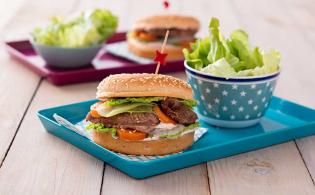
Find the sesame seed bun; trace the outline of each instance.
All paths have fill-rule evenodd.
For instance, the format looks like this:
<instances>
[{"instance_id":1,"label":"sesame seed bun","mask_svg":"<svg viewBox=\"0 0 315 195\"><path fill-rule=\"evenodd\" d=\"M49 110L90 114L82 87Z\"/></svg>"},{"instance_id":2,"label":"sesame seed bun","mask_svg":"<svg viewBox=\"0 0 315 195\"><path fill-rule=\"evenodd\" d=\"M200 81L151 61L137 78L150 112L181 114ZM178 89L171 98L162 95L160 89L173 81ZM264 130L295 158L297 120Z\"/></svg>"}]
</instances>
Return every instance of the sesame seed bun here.
<instances>
[{"instance_id":1,"label":"sesame seed bun","mask_svg":"<svg viewBox=\"0 0 315 195\"><path fill-rule=\"evenodd\" d=\"M173 28L186 30L184 29L190 29L198 31L200 27L199 21L196 18L188 16L174 15L153 15L155 16L146 17L139 20L135 23L134 28L135 29L142 29L146 30L155 29L168 29Z\"/></svg>"},{"instance_id":2,"label":"sesame seed bun","mask_svg":"<svg viewBox=\"0 0 315 195\"><path fill-rule=\"evenodd\" d=\"M127 36L128 48L131 52L138 56L144 57L145 58L149 58L153 59L154 58L156 54L156 50L160 50L162 47L163 42L143 42L139 41L135 38L130 36ZM182 53L183 47L173 45L169 44L166 44L165 48L163 53L167 53L166 61L170 61L183 60L184 58L183 51Z\"/></svg>"},{"instance_id":3,"label":"sesame seed bun","mask_svg":"<svg viewBox=\"0 0 315 195\"><path fill-rule=\"evenodd\" d=\"M112 97L140 97L153 96L172 97L191 100L193 99L192 90L191 86L184 81L180 79L170 76L158 74L153 74L145 73L139 74L121 74L111 75L107 77L101 82L97 88L97 92L96 97L101 100L105 100Z\"/></svg>"},{"instance_id":4,"label":"sesame seed bun","mask_svg":"<svg viewBox=\"0 0 315 195\"><path fill-rule=\"evenodd\" d=\"M92 138L94 142L112 151L121 153L125 154L138 155L163 155L175 153L179 152L187 148L193 144L194 140L194 133L186 134L176 139L162 139L150 141L127 141L120 139L114 139L110 133L100 133L93 130L92 133Z\"/></svg>"}]
</instances>

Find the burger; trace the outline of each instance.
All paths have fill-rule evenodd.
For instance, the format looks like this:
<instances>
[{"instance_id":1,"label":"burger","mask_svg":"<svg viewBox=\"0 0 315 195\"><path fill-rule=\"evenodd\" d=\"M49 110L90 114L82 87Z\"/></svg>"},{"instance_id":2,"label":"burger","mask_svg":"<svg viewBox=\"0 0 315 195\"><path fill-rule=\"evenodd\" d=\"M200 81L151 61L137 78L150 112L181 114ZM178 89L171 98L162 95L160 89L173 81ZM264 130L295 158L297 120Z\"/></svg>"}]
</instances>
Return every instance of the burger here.
<instances>
[{"instance_id":1,"label":"burger","mask_svg":"<svg viewBox=\"0 0 315 195\"><path fill-rule=\"evenodd\" d=\"M128 46L130 51L134 54L143 57L148 58L152 58L155 56L155 52L161 48L167 30L169 30L169 35L166 47L165 46L164 52L168 54L167 60L179 60L183 59L182 49L189 47L190 43L194 41L196 32L198 31L200 26L198 20L192 17L187 16L173 15L157 15L149 17L143 18L136 22L132 31L128 33L127 38Z\"/></svg>"},{"instance_id":2,"label":"burger","mask_svg":"<svg viewBox=\"0 0 315 195\"><path fill-rule=\"evenodd\" d=\"M198 129L197 116L192 109L196 104L192 96L192 90L189 84L177 78L165 75L144 73L142 74L118 74L109 76L102 81L97 88L97 98L99 101L92 105L89 112L86 117L88 124L86 128L90 131L94 142L112 151L125 154L140 155L163 155L180 152L193 144L194 140L194 132Z\"/></svg>"}]
</instances>

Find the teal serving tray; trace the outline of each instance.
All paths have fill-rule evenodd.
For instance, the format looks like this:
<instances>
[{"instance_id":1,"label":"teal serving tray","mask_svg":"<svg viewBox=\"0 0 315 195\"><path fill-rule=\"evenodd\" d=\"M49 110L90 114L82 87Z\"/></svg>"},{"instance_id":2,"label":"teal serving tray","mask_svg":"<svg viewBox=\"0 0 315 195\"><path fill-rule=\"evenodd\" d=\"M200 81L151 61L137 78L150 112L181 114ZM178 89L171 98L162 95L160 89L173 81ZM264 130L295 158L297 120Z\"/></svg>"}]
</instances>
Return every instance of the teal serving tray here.
<instances>
[{"instance_id":1,"label":"teal serving tray","mask_svg":"<svg viewBox=\"0 0 315 195\"><path fill-rule=\"evenodd\" d=\"M151 176L187 167L241 153L250 151L289 141L298 138L308 136L315 134L315 110L299 105L277 97L273 97L269 107L265 115L260 123L252 127L241 129L223 129L211 126L201 121L201 126L207 128L208 132L202 137L191 147L183 152L166 156L154 158L147 158L140 156L133 158L110 151L102 147L85 137L63 126L56 122L53 116L55 113L65 118L73 124L83 120L90 107L96 100L87 101L63 106L45 109L38 111L38 116L48 132L68 142L90 154L125 173L132 177L140 179Z\"/></svg>"}]
</instances>

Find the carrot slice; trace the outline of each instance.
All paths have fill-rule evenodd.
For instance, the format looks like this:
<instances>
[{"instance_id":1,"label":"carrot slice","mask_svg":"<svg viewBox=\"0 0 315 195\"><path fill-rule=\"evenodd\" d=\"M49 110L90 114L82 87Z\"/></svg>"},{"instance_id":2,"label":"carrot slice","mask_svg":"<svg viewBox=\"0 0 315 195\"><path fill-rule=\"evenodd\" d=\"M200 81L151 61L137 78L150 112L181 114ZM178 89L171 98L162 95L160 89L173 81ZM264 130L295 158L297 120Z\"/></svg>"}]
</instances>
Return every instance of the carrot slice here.
<instances>
[{"instance_id":1,"label":"carrot slice","mask_svg":"<svg viewBox=\"0 0 315 195\"><path fill-rule=\"evenodd\" d=\"M152 35L148 33L142 32L140 32L138 36L140 40L147 41L154 41L155 39L156 38Z\"/></svg>"},{"instance_id":2,"label":"carrot slice","mask_svg":"<svg viewBox=\"0 0 315 195\"><path fill-rule=\"evenodd\" d=\"M121 129L117 129L117 133L119 138L125 140L133 141L142 140L146 138L147 136L147 134L146 133L135 130L129 130Z\"/></svg>"},{"instance_id":3,"label":"carrot slice","mask_svg":"<svg viewBox=\"0 0 315 195\"><path fill-rule=\"evenodd\" d=\"M154 106L154 108L153 108L155 113L156 113L160 121L164 123L169 123L176 124L176 122L172 119L162 112L162 110L158 107L160 106Z\"/></svg>"}]
</instances>

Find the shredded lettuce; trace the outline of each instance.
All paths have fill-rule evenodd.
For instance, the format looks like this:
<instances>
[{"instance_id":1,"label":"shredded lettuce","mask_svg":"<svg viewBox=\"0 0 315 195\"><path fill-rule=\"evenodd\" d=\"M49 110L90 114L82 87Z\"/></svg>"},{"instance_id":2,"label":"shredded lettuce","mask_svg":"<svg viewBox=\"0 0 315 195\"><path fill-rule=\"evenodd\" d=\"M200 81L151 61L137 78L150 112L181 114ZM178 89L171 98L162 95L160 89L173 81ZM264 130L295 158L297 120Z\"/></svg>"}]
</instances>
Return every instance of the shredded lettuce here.
<instances>
[{"instance_id":1,"label":"shredded lettuce","mask_svg":"<svg viewBox=\"0 0 315 195\"><path fill-rule=\"evenodd\" d=\"M164 99L163 97L127 97L125 98L116 98L110 99L105 102L104 101L104 105L109 106L114 106L123 104L128 103L147 103L156 102L160 101Z\"/></svg>"},{"instance_id":2,"label":"shredded lettuce","mask_svg":"<svg viewBox=\"0 0 315 195\"><path fill-rule=\"evenodd\" d=\"M225 38L219 31L219 20L216 18L212 18L209 27L209 37L197 40L191 47L191 51L187 49L182 50L188 65L193 68L216 76L228 77L236 77L257 76L272 73L278 71L281 57L280 53L273 49L269 51L263 51L258 47L252 47L249 43L248 33L240 29L235 30L230 34L229 38Z\"/></svg>"},{"instance_id":3,"label":"shredded lettuce","mask_svg":"<svg viewBox=\"0 0 315 195\"><path fill-rule=\"evenodd\" d=\"M109 11L105 9L96 9L92 11L87 11L82 13L78 16L74 18L70 18L64 19L56 17L52 18L50 23L47 27L43 28L36 28L32 34L34 41L40 44L46 45L66 47L73 48L77 48L96 45L102 43L106 40L116 31L118 24L118 18Z\"/></svg>"},{"instance_id":4,"label":"shredded lettuce","mask_svg":"<svg viewBox=\"0 0 315 195\"><path fill-rule=\"evenodd\" d=\"M118 131L114 128L108 128L103 125L105 124L97 123L90 123L87 127L86 125L86 129L89 130L93 129L97 132L102 133L111 133L112 136L115 137L117 132Z\"/></svg>"}]
</instances>

